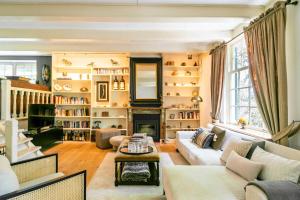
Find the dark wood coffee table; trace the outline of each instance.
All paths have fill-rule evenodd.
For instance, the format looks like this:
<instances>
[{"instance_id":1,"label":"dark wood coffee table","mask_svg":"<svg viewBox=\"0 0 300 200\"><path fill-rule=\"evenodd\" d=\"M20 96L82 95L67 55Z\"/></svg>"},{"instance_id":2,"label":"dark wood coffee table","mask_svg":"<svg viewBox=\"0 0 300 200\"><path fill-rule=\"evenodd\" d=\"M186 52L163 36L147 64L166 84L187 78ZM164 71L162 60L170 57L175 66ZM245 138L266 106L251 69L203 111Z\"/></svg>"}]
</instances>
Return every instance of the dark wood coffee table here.
<instances>
[{"instance_id":1,"label":"dark wood coffee table","mask_svg":"<svg viewBox=\"0 0 300 200\"><path fill-rule=\"evenodd\" d=\"M148 137L148 145L152 147L153 148L153 152L147 154L135 155L131 155L122 153L118 150L124 146L127 146L129 141L130 140L126 139L120 145L115 157L115 186L122 185L154 185L159 186L160 182L159 177L159 165L160 157L152 137ZM144 162L148 163L151 175L150 178L145 181L123 181L121 177L123 171L124 165L127 162Z\"/></svg>"}]
</instances>

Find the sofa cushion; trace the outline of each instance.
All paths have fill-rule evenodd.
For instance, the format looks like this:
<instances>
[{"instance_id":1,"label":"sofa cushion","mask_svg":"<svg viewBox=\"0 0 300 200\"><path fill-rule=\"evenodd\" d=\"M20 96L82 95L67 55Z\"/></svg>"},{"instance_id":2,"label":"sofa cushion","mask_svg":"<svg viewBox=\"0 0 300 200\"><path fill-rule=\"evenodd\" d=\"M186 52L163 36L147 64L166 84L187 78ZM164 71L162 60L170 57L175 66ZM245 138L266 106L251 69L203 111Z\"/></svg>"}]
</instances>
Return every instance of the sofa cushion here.
<instances>
[{"instance_id":1,"label":"sofa cushion","mask_svg":"<svg viewBox=\"0 0 300 200\"><path fill-rule=\"evenodd\" d=\"M242 177L249 181L252 181L256 179L262 169L263 165L259 163L252 161L239 155L234 151L232 151L226 162L226 167Z\"/></svg>"},{"instance_id":2,"label":"sofa cushion","mask_svg":"<svg viewBox=\"0 0 300 200\"><path fill-rule=\"evenodd\" d=\"M17 177L13 170L11 168L5 169L1 168L3 169L0 169L0 196L8 193L13 192L19 189L19 182Z\"/></svg>"},{"instance_id":3,"label":"sofa cushion","mask_svg":"<svg viewBox=\"0 0 300 200\"><path fill-rule=\"evenodd\" d=\"M169 200L171 194L172 200L197 200L201 199L210 200L218 200L222 199L227 200L238 200L244 199L245 191L244 193L244 188L247 183L247 181L242 178L238 175L227 169L223 166L175 166L173 167L163 168L163 178L164 188L166 188L166 196Z\"/></svg>"},{"instance_id":4,"label":"sofa cushion","mask_svg":"<svg viewBox=\"0 0 300 200\"><path fill-rule=\"evenodd\" d=\"M300 161L292 160L287 159L283 157L265 151L259 147L257 147L254 152L251 158L253 161L262 163L263 164L263 168L259 176L260 179L265 180L284 180L291 181L295 183L298 183L300 174Z\"/></svg>"},{"instance_id":5,"label":"sofa cushion","mask_svg":"<svg viewBox=\"0 0 300 200\"><path fill-rule=\"evenodd\" d=\"M244 157L246 156L250 148L251 148L252 142L248 141L247 141L232 139L227 145L224 149L223 153L221 157L221 160L225 162L225 164L231 152L234 151L241 156Z\"/></svg>"},{"instance_id":6,"label":"sofa cushion","mask_svg":"<svg viewBox=\"0 0 300 200\"><path fill-rule=\"evenodd\" d=\"M225 135L225 130L222 129L215 126L213 127L211 133L212 131L215 135L214 134L214 139L211 146L212 146L213 149L220 149Z\"/></svg>"},{"instance_id":7,"label":"sofa cushion","mask_svg":"<svg viewBox=\"0 0 300 200\"><path fill-rule=\"evenodd\" d=\"M64 174L60 172L58 173L51 174L43 177L42 177L26 182L25 182L20 185L20 189L23 189L28 188L41 183L52 180L56 178L58 178L64 176Z\"/></svg>"},{"instance_id":8,"label":"sofa cushion","mask_svg":"<svg viewBox=\"0 0 300 200\"><path fill-rule=\"evenodd\" d=\"M205 149L201 148L197 145L191 142L191 139L183 139L182 141L181 139L177 145L178 149L180 152L186 159L190 164L195 165L222 165L221 160L220 162L220 157L222 153L223 152L212 149Z\"/></svg>"}]
</instances>

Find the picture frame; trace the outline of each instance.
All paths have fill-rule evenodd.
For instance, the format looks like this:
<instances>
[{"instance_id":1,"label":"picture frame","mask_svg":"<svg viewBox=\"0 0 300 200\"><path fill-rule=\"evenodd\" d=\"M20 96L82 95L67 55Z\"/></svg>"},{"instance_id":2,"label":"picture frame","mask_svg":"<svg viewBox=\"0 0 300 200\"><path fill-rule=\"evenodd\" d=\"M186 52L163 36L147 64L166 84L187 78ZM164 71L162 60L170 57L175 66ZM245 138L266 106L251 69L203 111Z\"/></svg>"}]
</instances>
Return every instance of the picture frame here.
<instances>
[{"instance_id":1,"label":"picture frame","mask_svg":"<svg viewBox=\"0 0 300 200\"><path fill-rule=\"evenodd\" d=\"M109 82L107 81L97 81L96 84L97 88L96 95L96 101L99 102L108 102L109 100Z\"/></svg>"}]
</instances>

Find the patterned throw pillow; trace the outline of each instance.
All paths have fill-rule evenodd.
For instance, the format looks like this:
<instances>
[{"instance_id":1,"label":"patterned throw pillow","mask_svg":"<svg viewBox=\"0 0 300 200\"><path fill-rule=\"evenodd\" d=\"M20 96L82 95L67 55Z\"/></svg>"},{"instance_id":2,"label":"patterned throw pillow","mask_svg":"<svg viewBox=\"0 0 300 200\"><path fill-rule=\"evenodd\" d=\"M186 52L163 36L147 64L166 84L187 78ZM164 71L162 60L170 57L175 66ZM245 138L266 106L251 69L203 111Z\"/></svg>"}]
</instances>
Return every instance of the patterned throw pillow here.
<instances>
[{"instance_id":1,"label":"patterned throw pillow","mask_svg":"<svg viewBox=\"0 0 300 200\"><path fill-rule=\"evenodd\" d=\"M211 148L211 145L213 141L215 134L214 133L210 133L209 137L208 135L202 147L203 148Z\"/></svg>"},{"instance_id":2,"label":"patterned throw pillow","mask_svg":"<svg viewBox=\"0 0 300 200\"><path fill-rule=\"evenodd\" d=\"M212 135L209 131L205 130L199 135L198 136L196 140L196 144L200 146L199 147L203 148L204 146L207 147L207 143L209 143L210 144L213 138L213 133Z\"/></svg>"},{"instance_id":3,"label":"patterned throw pillow","mask_svg":"<svg viewBox=\"0 0 300 200\"><path fill-rule=\"evenodd\" d=\"M220 159L226 163L229 156L232 151L234 151L238 154L243 157L245 157L249 151L252 145L252 142L248 141L247 141L232 139L225 147Z\"/></svg>"},{"instance_id":4,"label":"patterned throw pillow","mask_svg":"<svg viewBox=\"0 0 300 200\"><path fill-rule=\"evenodd\" d=\"M193 136L192 138L192 142L195 143L196 143L197 139L197 138L204 130L201 128L197 129L196 130L196 131Z\"/></svg>"}]
</instances>

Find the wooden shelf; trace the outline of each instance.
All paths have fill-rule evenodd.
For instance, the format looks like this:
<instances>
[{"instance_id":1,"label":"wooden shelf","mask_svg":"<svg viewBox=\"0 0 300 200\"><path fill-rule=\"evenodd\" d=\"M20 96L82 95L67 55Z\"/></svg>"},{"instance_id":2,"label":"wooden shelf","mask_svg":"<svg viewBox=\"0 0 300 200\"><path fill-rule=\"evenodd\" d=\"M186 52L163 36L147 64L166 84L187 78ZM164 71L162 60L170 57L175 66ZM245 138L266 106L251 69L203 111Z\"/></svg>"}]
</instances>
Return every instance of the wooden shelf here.
<instances>
[{"instance_id":1,"label":"wooden shelf","mask_svg":"<svg viewBox=\"0 0 300 200\"><path fill-rule=\"evenodd\" d=\"M92 104L54 104L57 106L89 106Z\"/></svg>"},{"instance_id":2,"label":"wooden shelf","mask_svg":"<svg viewBox=\"0 0 300 200\"><path fill-rule=\"evenodd\" d=\"M93 67L94 71L96 69L122 69L129 68L129 66L104 66L102 67Z\"/></svg>"},{"instance_id":3,"label":"wooden shelf","mask_svg":"<svg viewBox=\"0 0 300 200\"><path fill-rule=\"evenodd\" d=\"M165 95L162 97L172 97L173 98L174 97L181 98L179 97L184 98L192 98L194 96L181 96L171 95L167 96L169 95Z\"/></svg>"},{"instance_id":4,"label":"wooden shelf","mask_svg":"<svg viewBox=\"0 0 300 200\"><path fill-rule=\"evenodd\" d=\"M112 90L112 92L128 92L130 90Z\"/></svg>"},{"instance_id":5,"label":"wooden shelf","mask_svg":"<svg viewBox=\"0 0 300 200\"><path fill-rule=\"evenodd\" d=\"M172 121L197 121L201 119L167 119L165 120Z\"/></svg>"},{"instance_id":6,"label":"wooden shelf","mask_svg":"<svg viewBox=\"0 0 300 200\"><path fill-rule=\"evenodd\" d=\"M169 68L184 69L191 69L191 68L195 69L199 69L201 67L199 66L194 66L188 65L188 66L174 65L164 65L163 68Z\"/></svg>"},{"instance_id":7,"label":"wooden shelf","mask_svg":"<svg viewBox=\"0 0 300 200\"><path fill-rule=\"evenodd\" d=\"M92 106L92 108L97 109L128 109L128 107L108 107L96 106Z\"/></svg>"},{"instance_id":8,"label":"wooden shelf","mask_svg":"<svg viewBox=\"0 0 300 200\"><path fill-rule=\"evenodd\" d=\"M184 88L199 88L199 85L177 85L179 86L175 85L164 85L164 87L171 87Z\"/></svg>"},{"instance_id":9,"label":"wooden shelf","mask_svg":"<svg viewBox=\"0 0 300 200\"><path fill-rule=\"evenodd\" d=\"M92 68L91 67L83 66L60 66L58 67L53 67L57 70L91 70Z\"/></svg>"},{"instance_id":10,"label":"wooden shelf","mask_svg":"<svg viewBox=\"0 0 300 200\"><path fill-rule=\"evenodd\" d=\"M63 128L63 130L90 130L90 128Z\"/></svg>"},{"instance_id":11,"label":"wooden shelf","mask_svg":"<svg viewBox=\"0 0 300 200\"><path fill-rule=\"evenodd\" d=\"M173 75L175 76L171 75L164 75L164 77L171 78L200 78L200 76L192 76L194 75L189 76L179 75Z\"/></svg>"},{"instance_id":12,"label":"wooden shelf","mask_svg":"<svg viewBox=\"0 0 300 200\"><path fill-rule=\"evenodd\" d=\"M90 118L90 116L55 116L55 118Z\"/></svg>"},{"instance_id":13,"label":"wooden shelf","mask_svg":"<svg viewBox=\"0 0 300 200\"><path fill-rule=\"evenodd\" d=\"M129 74L93 74L93 76L129 76Z\"/></svg>"},{"instance_id":14,"label":"wooden shelf","mask_svg":"<svg viewBox=\"0 0 300 200\"><path fill-rule=\"evenodd\" d=\"M92 79L86 80L85 80L77 79L79 80L75 79L56 79L52 81L62 81L75 82L73 81L83 82L81 81L90 82L91 80Z\"/></svg>"},{"instance_id":15,"label":"wooden shelf","mask_svg":"<svg viewBox=\"0 0 300 200\"><path fill-rule=\"evenodd\" d=\"M173 111L199 111L199 108L166 108L166 110Z\"/></svg>"},{"instance_id":16,"label":"wooden shelf","mask_svg":"<svg viewBox=\"0 0 300 200\"><path fill-rule=\"evenodd\" d=\"M195 130L199 128L166 128L166 131L173 131L186 130Z\"/></svg>"},{"instance_id":17,"label":"wooden shelf","mask_svg":"<svg viewBox=\"0 0 300 200\"><path fill-rule=\"evenodd\" d=\"M91 92L87 92L75 91L53 91L53 93L57 93L70 94L91 94Z\"/></svg>"},{"instance_id":18,"label":"wooden shelf","mask_svg":"<svg viewBox=\"0 0 300 200\"><path fill-rule=\"evenodd\" d=\"M127 119L127 117L119 117L115 116L117 117L92 117L92 119Z\"/></svg>"}]
</instances>

